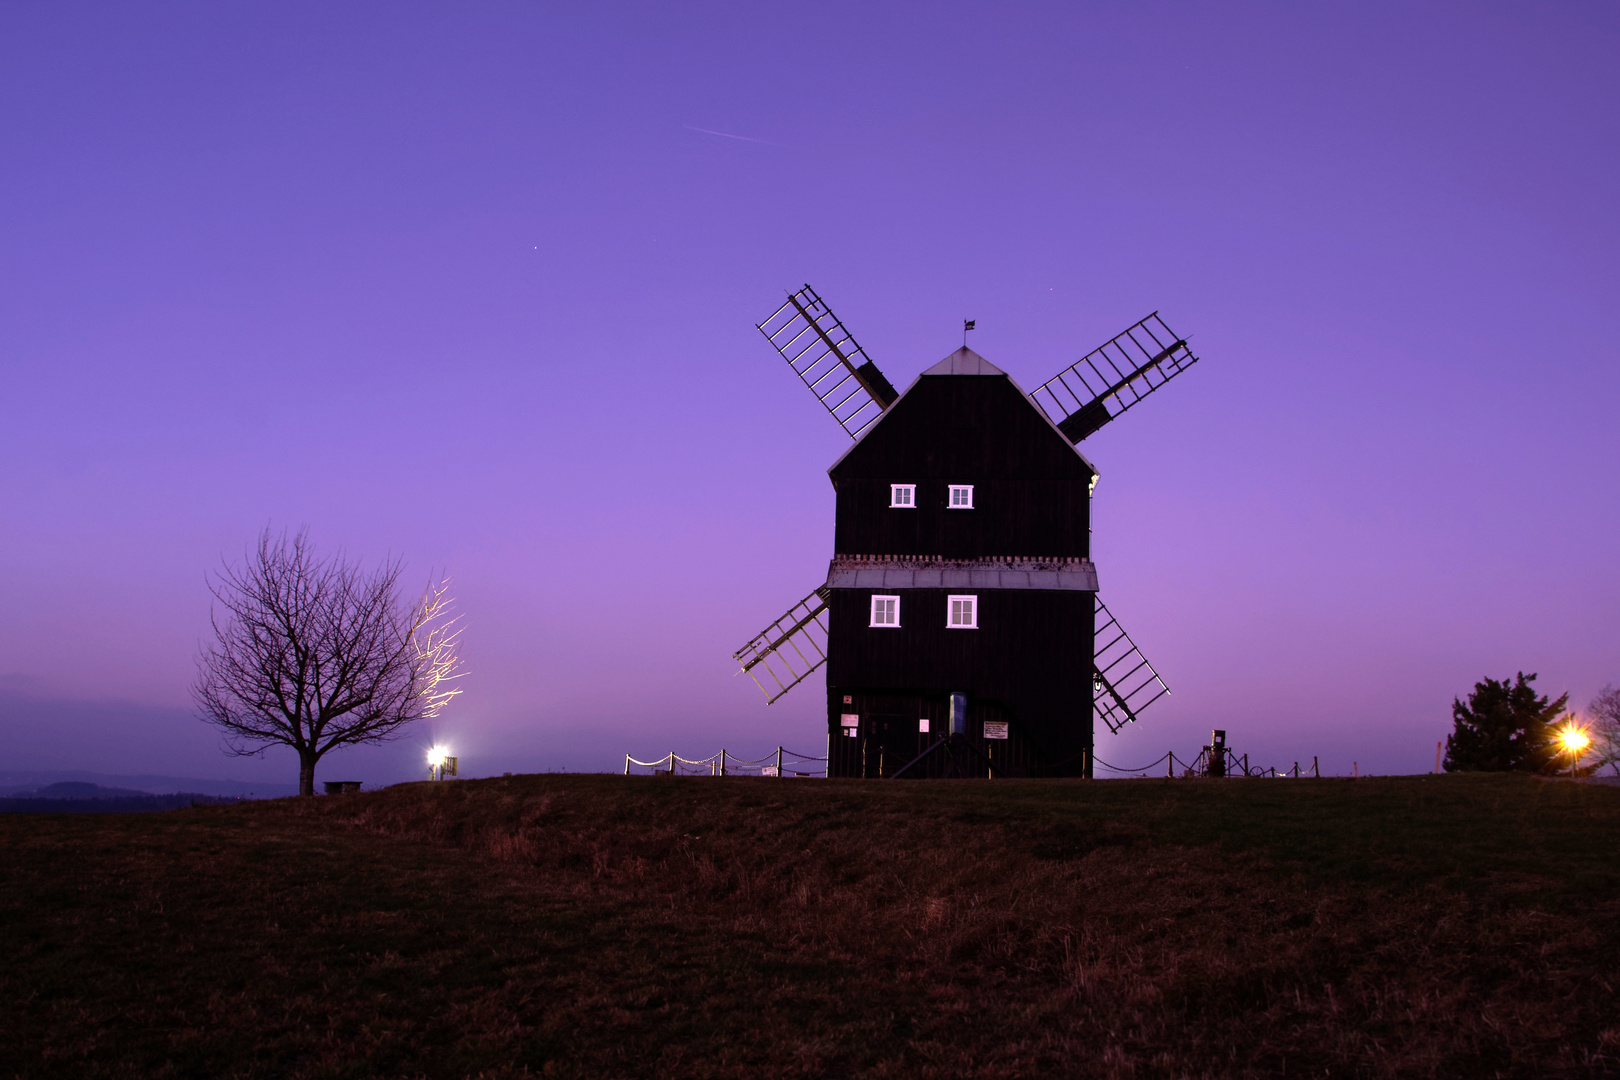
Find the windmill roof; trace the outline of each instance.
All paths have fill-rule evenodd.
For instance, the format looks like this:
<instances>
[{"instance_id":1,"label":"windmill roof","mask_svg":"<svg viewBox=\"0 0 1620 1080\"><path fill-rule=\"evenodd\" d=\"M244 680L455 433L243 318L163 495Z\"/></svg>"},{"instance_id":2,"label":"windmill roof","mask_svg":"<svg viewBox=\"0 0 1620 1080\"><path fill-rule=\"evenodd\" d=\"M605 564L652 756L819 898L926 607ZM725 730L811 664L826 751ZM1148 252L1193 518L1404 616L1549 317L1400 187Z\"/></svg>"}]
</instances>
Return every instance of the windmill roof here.
<instances>
[{"instance_id":1,"label":"windmill roof","mask_svg":"<svg viewBox=\"0 0 1620 1080\"><path fill-rule=\"evenodd\" d=\"M921 374L925 375L1005 375L1003 371L972 350L964 346L950 354L938 363Z\"/></svg>"},{"instance_id":2,"label":"windmill roof","mask_svg":"<svg viewBox=\"0 0 1620 1080\"><path fill-rule=\"evenodd\" d=\"M924 371L870 424L861 431L853 444L842 453L829 469L829 473L836 471L844 461L892 413L897 405L917 388L924 376L943 375L967 375L1002 376L1035 409L1056 436L1069 444L1072 451L1090 470L1095 484L1100 475L1096 467L1077 446L1069 442L1037 402L1026 393L1012 377L966 346L956 350L935 365Z\"/></svg>"}]
</instances>

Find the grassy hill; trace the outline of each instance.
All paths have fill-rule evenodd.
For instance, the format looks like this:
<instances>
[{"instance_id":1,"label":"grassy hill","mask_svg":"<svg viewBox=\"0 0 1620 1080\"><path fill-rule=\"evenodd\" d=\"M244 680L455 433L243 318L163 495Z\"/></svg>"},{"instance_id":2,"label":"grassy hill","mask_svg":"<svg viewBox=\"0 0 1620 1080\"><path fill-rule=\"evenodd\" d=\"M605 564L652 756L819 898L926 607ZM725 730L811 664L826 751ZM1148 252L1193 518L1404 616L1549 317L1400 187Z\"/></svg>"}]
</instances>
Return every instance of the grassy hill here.
<instances>
[{"instance_id":1,"label":"grassy hill","mask_svg":"<svg viewBox=\"0 0 1620 1080\"><path fill-rule=\"evenodd\" d=\"M2 1074L26 1077L893 1076L1620 1076L1620 789L1499 776L1341 780L888 782L539 776L391 788L377 793L126 816L0 815L0 889Z\"/></svg>"}]
</instances>

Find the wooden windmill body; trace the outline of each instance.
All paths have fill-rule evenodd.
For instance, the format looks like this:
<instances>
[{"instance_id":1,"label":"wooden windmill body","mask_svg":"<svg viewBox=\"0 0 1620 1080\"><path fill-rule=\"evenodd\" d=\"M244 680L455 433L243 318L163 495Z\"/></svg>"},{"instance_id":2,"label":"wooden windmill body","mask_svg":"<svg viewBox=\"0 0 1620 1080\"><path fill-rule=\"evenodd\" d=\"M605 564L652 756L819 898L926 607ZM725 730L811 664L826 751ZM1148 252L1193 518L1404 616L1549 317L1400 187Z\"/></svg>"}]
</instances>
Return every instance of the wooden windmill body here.
<instances>
[{"instance_id":1,"label":"wooden windmill body","mask_svg":"<svg viewBox=\"0 0 1620 1080\"><path fill-rule=\"evenodd\" d=\"M828 775L848 777L1090 776L1095 716L1115 731L1168 689L1101 603L1090 548L1090 502L1098 471L1074 445L1197 359L1154 314L1028 395L1007 374L965 346L927 370L899 395L808 285L759 327L856 442L828 471L837 496L834 554L824 583L734 655L773 702L823 664L827 665Z\"/></svg>"}]
</instances>

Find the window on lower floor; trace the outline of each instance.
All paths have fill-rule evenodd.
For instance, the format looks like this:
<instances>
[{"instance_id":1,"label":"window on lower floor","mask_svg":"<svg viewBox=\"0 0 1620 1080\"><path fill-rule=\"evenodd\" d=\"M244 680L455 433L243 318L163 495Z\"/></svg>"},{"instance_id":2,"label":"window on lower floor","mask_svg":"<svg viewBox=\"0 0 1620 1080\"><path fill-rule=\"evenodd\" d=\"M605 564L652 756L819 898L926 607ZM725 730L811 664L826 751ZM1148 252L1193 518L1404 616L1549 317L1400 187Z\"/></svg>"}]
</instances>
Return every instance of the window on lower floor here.
<instances>
[{"instance_id":1,"label":"window on lower floor","mask_svg":"<svg viewBox=\"0 0 1620 1080\"><path fill-rule=\"evenodd\" d=\"M949 489L949 507L955 509L973 509L973 485L951 485Z\"/></svg>"},{"instance_id":2,"label":"window on lower floor","mask_svg":"<svg viewBox=\"0 0 1620 1080\"><path fill-rule=\"evenodd\" d=\"M915 508L915 485L905 484L891 484L891 508Z\"/></svg>"},{"instance_id":3,"label":"window on lower floor","mask_svg":"<svg viewBox=\"0 0 1620 1080\"><path fill-rule=\"evenodd\" d=\"M976 596L966 595L949 595L948 600L948 628L977 628L977 607Z\"/></svg>"},{"instance_id":4,"label":"window on lower floor","mask_svg":"<svg viewBox=\"0 0 1620 1080\"><path fill-rule=\"evenodd\" d=\"M899 596L874 595L871 599L871 609L870 626L899 628L899 606L900 600Z\"/></svg>"}]
</instances>

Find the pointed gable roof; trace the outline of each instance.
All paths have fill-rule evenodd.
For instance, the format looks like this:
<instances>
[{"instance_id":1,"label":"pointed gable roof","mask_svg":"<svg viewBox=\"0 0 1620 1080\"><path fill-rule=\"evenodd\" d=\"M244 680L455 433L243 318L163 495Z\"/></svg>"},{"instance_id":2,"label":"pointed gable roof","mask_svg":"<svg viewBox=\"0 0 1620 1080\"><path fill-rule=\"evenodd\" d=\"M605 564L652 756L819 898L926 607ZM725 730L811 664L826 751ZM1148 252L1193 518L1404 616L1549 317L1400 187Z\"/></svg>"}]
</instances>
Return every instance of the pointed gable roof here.
<instances>
[{"instance_id":1,"label":"pointed gable roof","mask_svg":"<svg viewBox=\"0 0 1620 1080\"><path fill-rule=\"evenodd\" d=\"M916 403L912 398L919 393L926 397L938 397L923 390L925 380L932 376L951 376L956 375L1000 377L1014 397L1021 400L1068 455L1078 459L1089 473L1093 488L1099 475L1095 465L1058 428L1034 399L1028 396L1011 376L972 350L963 346L920 374L860 435L838 458L828 470L830 476L835 476L852 460L857 461L868 454L872 441L889 441L880 431L886 431L897 413L909 412ZM968 390L965 384L933 383L937 391L952 385L958 390ZM980 384L993 396L998 392L988 390L996 383Z\"/></svg>"},{"instance_id":2,"label":"pointed gable roof","mask_svg":"<svg viewBox=\"0 0 1620 1080\"><path fill-rule=\"evenodd\" d=\"M939 362L922 373L924 375L1005 375L1003 371L969 348L963 346L949 355Z\"/></svg>"}]
</instances>

